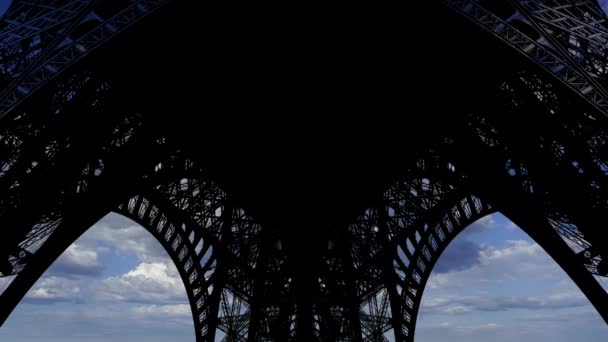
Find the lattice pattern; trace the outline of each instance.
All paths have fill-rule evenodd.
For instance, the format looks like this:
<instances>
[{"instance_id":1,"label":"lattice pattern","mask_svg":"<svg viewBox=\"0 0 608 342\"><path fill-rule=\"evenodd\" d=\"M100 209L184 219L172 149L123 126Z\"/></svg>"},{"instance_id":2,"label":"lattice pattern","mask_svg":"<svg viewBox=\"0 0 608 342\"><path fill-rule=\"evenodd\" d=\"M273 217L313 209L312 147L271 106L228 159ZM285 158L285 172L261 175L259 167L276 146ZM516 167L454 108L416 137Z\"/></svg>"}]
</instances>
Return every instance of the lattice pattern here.
<instances>
[{"instance_id":1,"label":"lattice pattern","mask_svg":"<svg viewBox=\"0 0 608 342\"><path fill-rule=\"evenodd\" d=\"M143 118L106 107L106 99L112 95L112 83L80 70L56 83L46 110L38 112L25 106L13 115L6 115L26 98L107 41L163 5L167 0L127 0L123 1L67 1L47 6L45 1L16 1L5 17L0 38L0 141L0 221L7 229L0 244L0 271L15 278L0 299L0 318L4 319L47 266L82 232L109 211L116 210L142 224L160 241L175 263L186 286L199 341L212 341L220 329L226 341L287 341L291 340L386 341L389 333L398 341L412 341L423 289L435 263L450 241L471 222L496 210L517 221L559 262L608 321L608 296L592 277L608 275L607 248L599 225L608 209L608 139L602 114L608 114L608 93L606 89L606 19L595 1L552 0L536 1L443 0L444 3L516 50L546 72L541 76L529 68L502 81L493 107L462 119L467 121L444 137L420 148L420 154L405 156L403 176L348 224L327 227L332 233L314 243L314 251L303 264L294 251L307 252L295 240L285 239L277 227L263 227L246 214L179 145L172 145L162 133L146 131ZM572 93L593 105L583 110ZM553 84L546 73L562 83Z\"/></svg>"},{"instance_id":2,"label":"lattice pattern","mask_svg":"<svg viewBox=\"0 0 608 342\"><path fill-rule=\"evenodd\" d=\"M71 1L63 7L55 8L41 4L32 6L26 1L17 2L5 16L5 20L14 25L7 34L0 37L0 58L5 67L2 71L5 85L0 95L0 118L4 115L36 90L107 41L165 4L169 0L135 0L118 2L106 1ZM27 46L26 50L16 46Z\"/></svg>"},{"instance_id":3,"label":"lattice pattern","mask_svg":"<svg viewBox=\"0 0 608 342\"><path fill-rule=\"evenodd\" d=\"M579 63L571 64L568 55L559 52L567 48L558 49L558 45L549 44L545 36L540 36L537 31L527 23L517 19L515 7L507 15L500 13L493 13L492 4L486 6L484 2L472 0L444 0L445 4L462 14L504 42L554 76L565 85L587 101L603 114L608 116L608 96L602 86L597 83L593 77L588 74L589 70L581 68ZM513 1L540 6L550 6L543 1ZM605 67L597 66L604 74ZM561 7L557 6L555 11L560 11ZM536 23L536 16L531 18Z\"/></svg>"}]
</instances>

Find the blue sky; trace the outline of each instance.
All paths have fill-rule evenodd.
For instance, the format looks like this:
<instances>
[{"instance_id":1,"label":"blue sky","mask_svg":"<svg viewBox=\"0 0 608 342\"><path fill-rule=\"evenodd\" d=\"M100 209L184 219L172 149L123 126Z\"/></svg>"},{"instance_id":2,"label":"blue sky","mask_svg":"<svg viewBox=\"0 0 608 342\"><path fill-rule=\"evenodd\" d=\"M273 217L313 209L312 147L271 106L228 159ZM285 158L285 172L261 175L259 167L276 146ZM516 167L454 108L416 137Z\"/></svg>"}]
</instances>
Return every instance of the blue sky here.
<instances>
[{"instance_id":1,"label":"blue sky","mask_svg":"<svg viewBox=\"0 0 608 342\"><path fill-rule=\"evenodd\" d=\"M515 340L543 342L547 341L556 342L577 340L584 341L608 341L608 327L580 291L561 269L544 251L516 226L501 215L497 214L482 219L470 227L454 240L440 259L430 279L424 295L416 335L416 342L436 342L448 340L453 342L468 341L511 341Z\"/></svg>"},{"instance_id":2,"label":"blue sky","mask_svg":"<svg viewBox=\"0 0 608 342\"><path fill-rule=\"evenodd\" d=\"M51 267L29 292L24 300L0 330L0 341L22 342L27 341L153 341L194 341L192 318L185 291L176 269L158 242L145 230L133 222L118 215L110 215L95 225L71 246Z\"/></svg>"},{"instance_id":3,"label":"blue sky","mask_svg":"<svg viewBox=\"0 0 608 342\"><path fill-rule=\"evenodd\" d=\"M103 341L124 342L155 341L194 342L192 320L185 292L176 270L159 244L142 228L133 222L112 213L96 224L62 255L29 292L27 296L0 330L0 340L16 342L43 341ZM608 328L580 291L547 254L517 227L500 215L491 215L475 223L454 240L436 265L424 295L416 335L416 342L466 341L471 342L533 340L537 342L570 342L574 339L589 342L608 341Z\"/></svg>"}]
</instances>

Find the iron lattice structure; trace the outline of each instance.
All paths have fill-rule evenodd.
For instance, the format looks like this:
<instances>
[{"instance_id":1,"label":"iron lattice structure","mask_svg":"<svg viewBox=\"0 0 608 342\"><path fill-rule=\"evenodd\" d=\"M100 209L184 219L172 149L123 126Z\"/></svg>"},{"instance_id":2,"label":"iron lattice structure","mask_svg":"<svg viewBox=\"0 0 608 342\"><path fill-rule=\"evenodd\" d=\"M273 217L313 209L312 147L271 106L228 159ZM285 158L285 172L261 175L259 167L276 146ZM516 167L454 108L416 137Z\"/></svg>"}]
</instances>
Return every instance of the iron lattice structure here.
<instances>
[{"instance_id":1,"label":"iron lattice structure","mask_svg":"<svg viewBox=\"0 0 608 342\"><path fill-rule=\"evenodd\" d=\"M0 37L0 215L0 272L10 283L0 297L0 322L4 322L35 281L70 244L108 212L117 212L143 225L162 245L176 265L187 291L198 341L214 341L221 331L225 341L384 341L391 335L397 341L412 341L424 287L442 251L469 223L498 211L518 225L554 258L608 323L608 294L600 283L608 274L608 238L602 222L608 212L608 68L608 21L596 0L440 0L404 4L341 2L327 3L229 2L211 4L182 0L67 1L15 0L2 19Z\"/></svg>"}]
</instances>

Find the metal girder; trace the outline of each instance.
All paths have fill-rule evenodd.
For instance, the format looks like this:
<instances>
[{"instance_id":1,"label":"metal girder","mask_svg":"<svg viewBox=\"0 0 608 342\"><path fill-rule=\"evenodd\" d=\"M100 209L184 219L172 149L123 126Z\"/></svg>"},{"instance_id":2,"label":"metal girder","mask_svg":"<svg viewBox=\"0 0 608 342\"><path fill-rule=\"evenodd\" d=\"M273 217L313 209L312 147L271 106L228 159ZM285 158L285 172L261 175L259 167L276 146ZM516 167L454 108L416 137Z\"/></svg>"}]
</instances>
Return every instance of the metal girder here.
<instances>
[{"instance_id":1,"label":"metal girder","mask_svg":"<svg viewBox=\"0 0 608 342\"><path fill-rule=\"evenodd\" d=\"M605 88L607 71L608 27L606 14L596 1L591 0L575 1L553 0L546 1L530 0L517 0L513 2L524 16L536 27L571 64L580 68L581 72L586 74L589 82L602 93L604 97L608 96Z\"/></svg>"},{"instance_id":2,"label":"metal girder","mask_svg":"<svg viewBox=\"0 0 608 342\"><path fill-rule=\"evenodd\" d=\"M188 292L194 318L197 341L214 341L217 329L222 330L229 341L244 341L247 337L247 331L249 322L251 293L249 287L241 281L252 276L253 270L250 259L256 256L256 242L260 227L239 208L233 208L223 191L215 184L206 179L202 170L197 168L196 164L186 159L175 158L167 162L156 165L155 170L156 176L150 178L157 185L144 192L151 201L138 197L119 207L119 213L125 212L134 217L161 242L177 266ZM247 249L242 243L244 237L251 246ZM151 204L158 203L164 210L158 209ZM164 174L170 175L166 179Z\"/></svg>"},{"instance_id":3,"label":"metal girder","mask_svg":"<svg viewBox=\"0 0 608 342\"><path fill-rule=\"evenodd\" d=\"M11 219L5 214L0 218L2 226L10 228L4 230L5 237L13 239L16 246L28 246L34 237L38 242L30 246L28 258L19 258L20 267L19 272L14 280L0 297L0 321L3 322L32 285L64 250L89 227L96 222L115 206L115 200L134 190L134 184L125 184L123 180L130 179L128 173L121 174L123 181L118 180L114 177L119 170L111 167L98 174L84 173L72 180L76 184L72 187L63 188L60 201L52 204L48 203L36 211L31 211L32 216L26 220L19 220ZM148 145L149 141L142 141L136 143L128 144L123 148L112 151L111 162L109 156L106 160L118 168L129 165L131 175L138 174L146 164L143 159L132 157L133 148L140 143ZM50 222L52 229L44 229L42 238L33 233L50 217L54 217ZM21 203L14 211L25 209L37 203L36 198ZM10 252L13 246L5 245L3 252ZM8 240L2 241L6 244L12 242ZM4 253L3 258L8 256Z\"/></svg>"},{"instance_id":4,"label":"metal girder","mask_svg":"<svg viewBox=\"0 0 608 342\"><path fill-rule=\"evenodd\" d=\"M608 96L602 86L580 66L578 62L574 62L562 52L565 48L557 49L558 45L551 45L544 35L535 39L514 26L507 20L493 13L477 1L473 0L442 0L446 5L464 16L501 40L546 71L590 104L604 116L608 115Z\"/></svg>"},{"instance_id":5,"label":"metal girder","mask_svg":"<svg viewBox=\"0 0 608 342\"><path fill-rule=\"evenodd\" d=\"M2 76L14 79L33 63L45 54L55 49L57 44L54 40L63 35L69 34L69 28L80 20L90 9L92 1L75 1L66 2L55 6L29 3L25 1L20 1L15 4L13 9L6 14L2 21L9 25L0 34L0 59ZM5 86L7 79L3 80Z\"/></svg>"},{"instance_id":6,"label":"metal girder","mask_svg":"<svg viewBox=\"0 0 608 342\"><path fill-rule=\"evenodd\" d=\"M377 243L380 248L378 261L379 277L371 275L371 279L380 279L367 300L370 312L376 312L361 319L367 321L372 318L378 326L374 332L366 336L366 340L383 341L385 333L392 329L396 341L414 341L416 319L425 284L437 260L452 239L472 222L494 211L487 203L473 196L463 195L463 189L455 188L452 183L441 183L453 179L454 165L435 156L417 160L407 173L408 177L396 183L387 190L382 202L375 209L368 209L351 229L353 231L365 231L372 236L366 236L367 243ZM374 263L369 261L363 264L369 269Z\"/></svg>"},{"instance_id":7,"label":"metal girder","mask_svg":"<svg viewBox=\"0 0 608 342\"><path fill-rule=\"evenodd\" d=\"M393 283L385 279L382 290L376 290L379 298L390 301L391 315L385 309L382 319L391 323L396 341L413 341L417 316L425 285L437 260L448 245L460 232L477 219L497 211L504 213L535 239L574 280L606 320L608 296L592 276L594 272L587 262L567 246L563 227L558 229L554 220L544 215L545 210L536 203L532 204L526 198L534 195L528 184L537 182L519 174L509 176L508 170L502 170L503 176L485 169L489 174L497 176L491 184L503 184L499 186L491 186L487 183L476 184L467 182L451 183L466 187L441 186L441 182L451 178L429 170L443 170L445 174L462 173L462 160L455 158L450 163L433 157L416 163L420 166L420 172L411 171L410 176L392 186L386 193L382 206L375 210L369 210L358 223L358 227L371 227L372 231L384 231L388 233L384 247L395 248L390 264L397 280ZM496 208L477 196L463 195L470 186L486 190L480 193L497 202ZM570 225L570 237L580 240L583 234ZM393 296L389 296L391 288L386 286L394 286ZM508 181L499 177L515 177ZM487 157L475 155L474 159ZM450 153L443 152L447 158ZM379 215L374 212L385 212Z\"/></svg>"},{"instance_id":8,"label":"metal girder","mask_svg":"<svg viewBox=\"0 0 608 342\"><path fill-rule=\"evenodd\" d=\"M496 151L509 145L510 155L503 155L504 169L511 177L521 177L521 190L530 193L536 192L552 208L547 212L552 224L577 252L588 251L590 266L599 264L598 255L605 254L607 247L602 237L601 218L607 209L604 199L608 197L607 182L606 156L601 152L606 146L606 132L597 121L584 116L580 118L567 101L559 99L558 91L532 73L528 73L515 76L504 84L505 96L504 101L511 103L513 107L505 105L506 112L500 113L519 116L518 123L529 121L526 125L528 133L524 135L516 124L510 123L498 114L487 118L485 127L477 126L475 134L488 136L491 130L499 129L504 141L494 140L488 147ZM526 113L518 113L517 108L527 108L537 113L537 119L526 118ZM576 198L577 206L572 205L572 198ZM521 134L516 138L512 135L515 131ZM595 243L596 247L591 248L591 240ZM562 179L570 179L566 185ZM538 193L541 188L545 193Z\"/></svg>"},{"instance_id":9,"label":"metal girder","mask_svg":"<svg viewBox=\"0 0 608 342\"><path fill-rule=\"evenodd\" d=\"M223 330L231 341L246 339L248 316L247 292L239 282L239 278L231 278L236 274L245 275L250 274L246 260L253 255L244 253L232 254L231 243L246 237L253 240L260 228L240 210L226 209L226 196L216 185L201 178L201 172L195 172L196 179L189 178L193 173L191 162L177 158L165 163L157 163L149 179L153 182L168 181L151 187L144 195L138 195L119 205L114 211L134 220L144 227L160 242L176 265L187 291L193 314L197 341L214 341L217 328ZM59 227L52 231L47 231L46 241L50 241L50 246L43 243L40 254L36 250L32 255L19 259L23 264L16 279L0 299L7 314L13 309L2 300L14 299L15 285L23 296L36 280L55 258L79 235L86 230L86 226L76 229L77 235L66 234L65 217L61 217ZM55 240L57 236L75 236L58 244ZM95 188L96 180L87 180ZM53 258L46 252L50 247ZM96 216L89 221L94 222L100 217ZM227 234L234 237L227 241ZM30 270L38 270L33 276ZM89 194L83 188L82 193ZM186 214L191 210L191 215Z\"/></svg>"},{"instance_id":10,"label":"metal girder","mask_svg":"<svg viewBox=\"0 0 608 342\"><path fill-rule=\"evenodd\" d=\"M169 216L147 199L141 196L136 196L126 203L118 206L117 212L135 221L147 229L161 244L174 262L185 285L194 321L196 341L213 341L217 325L215 319L219 303L212 301L210 297L223 292L224 288L215 284L217 259L214 249L208 241L199 236L199 240L189 240L188 236L200 227L195 228L177 221L172 221ZM213 287L213 294L208 292L209 287ZM200 250L194 249L201 243Z\"/></svg>"},{"instance_id":11,"label":"metal girder","mask_svg":"<svg viewBox=\"0 0 608 342\"><path fill-rule=\"evenodd\" d=\"M102 109L95 102L102 99L90 100L100 94L98 90L103 81L92 80L84 87L76 86L72 95L73 107L67 106L57 110L46 125L39 129L36 126L41 118L19 127L32 118L24 114L24 119L14 121L19 129L11 130L12 126L5 128L8 135L16 133L13 137L20 135L17 139L9 139L12 144L9 154L4 156L3 172L0 176L1 195L0 200L0 219L6 225L16 227L4 235L3 246L18 244L19 248L31 252L35 251L40 245L60 224L61 216L58 204L51 205L52 210L40 208L37 192L45 188L48 196L56 196L58 203L65 202L86 192L90 182L103 175L105 158L121 149L131 136L132 128L138 126L129 116L118 119L107 116L102 123L93 119L88 121L99 129L95 136L86 134L80 136L71 134L71 137L49 132L58 127L66 133L69 129L65 121L74 119L74 112L86 111L93 114ZM17 251L4 251L9 253L11 261L15 266L9 273L16 272L23 266ZM47 183L48 177L55 177L55 186ZM23 224L30 227L26 230L16 229ZM86 101L77 100L80 96L87 97ZM100 139L93 143L88 138ZM19 212L28 212L20 216ZM14 140L21 140L17 145Z\"/></svg>"},{"instance_id":12,"label":"metal girder","mask_svg":"<svg viewBox=\"0 0 608 342\"><path fill-rule=\"evenodd\" d=\"M167 3L170 0L137 0L127 4L123 9L106 18L102 17L94 11L99 7L82 6L84 2L80 1L73 1L80 4L76 15L64 18L67 28L60 30L48 45L42 47L34 60L17 64L23 67L15 74L10 74L11 81L0 93L0 119L11 110L29 96L52 79L110 39ZM65 13L61 11L48 11L34 16L33 20L38 19L45 20L45 15L59 16ZM81 26L86 30L83 35L71 37L70 33ZM92 27L84 28L92 22L96 24ZM16 10L10 10L10 15L16 14ZM28 23L18 23L20 28ZM3 64L11 64L6 60L2 60ZM50 25L46 25L49 30Z\"/></svg>"},{"instance_id":13,"label":"metal girder","mask_svg":"<svg viewBox=\"0 0 608 342\"><path fill-rule=\"evenodd\" d=\"M454 156L454 164L461 168L465 168L471 179L476 179L473 186L481 196L491 201L495 209L506 215L537 241L556 261L580 288L605 321L608 321L608 293L594 277L598 275L596 270L588 265L594 262L584 258L592 256L579 254L591 246L605 254L605 241L601 227L590 226L575 208L598 210L605 213L605 209L597 208L605 205L606 201L599 198L595 204L589 204L589 193L594 191L581 185L579 172L570 172L577 164L561 165L552 163L552 173L547 173L533 164L540 162L548 163L543 155L545 148L550 150L551 146L535 125L528 123L529 131L518 130L519 148L505 126L498 124L501 120L491 123L492 118L501 118L504 113L497 112L482 120L476 115L470 122L471 132L467 134L461 131L460 143L453 146L444 154ZM459 148L466 148L470 155L458 153ZM473 167L473 160L485 160L485 164L478 164ZM539 122L551 122L542 117ZM557 186L557 179L561 180L561 184ZM533 144L528 139L537 140ZM578 187L577 192L569 192ZM518 116L527 115L525 111ZM564 186L565 178L569 184ZM519 128L523 122L518 121ZM594 254L593 258L601 258Z\"/></svg>"}]
</instances>

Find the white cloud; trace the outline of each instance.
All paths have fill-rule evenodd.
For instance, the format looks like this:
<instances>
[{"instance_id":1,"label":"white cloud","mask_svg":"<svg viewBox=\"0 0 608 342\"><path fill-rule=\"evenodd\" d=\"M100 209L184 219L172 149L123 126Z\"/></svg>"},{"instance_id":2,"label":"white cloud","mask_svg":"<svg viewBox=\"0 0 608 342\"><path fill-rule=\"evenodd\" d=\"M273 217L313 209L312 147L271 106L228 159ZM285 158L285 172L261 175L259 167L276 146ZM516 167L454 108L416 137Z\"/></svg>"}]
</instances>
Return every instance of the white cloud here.
<instances>
[{"instance_id":1,"label":"white cloud","mask_svg":"<svg viewBox=\"0 0 608 342\"><path fill-rule=\"evenodd\" d=\"M183 303L185 295L185 289L177 271L170 261L165 262L141 263L134 269L120 276L107 278L92 288L95 299L102 301L153 303Z\"/></svg>"},{"instance_id":2,"label":"white cloud","mask_svg":"<svg viewBox=\"0 0 608 342\"><path fill-rule=\"evenodd\" d=\"M486 215L475 222L472 224L477 225L483 227L487 229L492 229L497 227L498 223L495 218L495 215Z\"/></svg>"},{"instance_id":3,"label":"white cloud","mask_svg":"<svg viewBox=\"0 0 608 342\"><path fill-rule=\"evenodd\" d=\"M487 323L474 325L463 325L457 326L456 325L455 330L467 333L475 332L480 331L490 331L498 329L502 327L502 326L498 324L493 322L492 322Z\"/></svg>"},{"instance_id":4,"label":"white cloud","mask_svg":"<svg viewBox=\"0 0 608 342\"><path fill-rule=\"evenodd\" d=\"M464 295L459 293L455 294L453 290L447 294L428 297L423 297L421 311L428 314L451 315L456 315L467 314L471 312L492 312L507 311L513 309L542 310L554 310L575 308L582 307L589 307L589 302L583 294L571 281L565 280L561 280L547 290L547 293L539 296L507 296L499 293L479 295Z\"/></svg>"},{"instance_id":5,"label":"white cloud","mask_svg":"<svg viewBox=\"0 0 608 342\"><path fill-rule=\"evenodd\" d=\"M119 215L111 214L96 224L75 243L70 246L28 293L27 300L33 302L82 301L111 304L134 302L156 304L161 308L170 308L166 305L175 305L187 302L184 286L175 266L162 247L145 229L133 222ZM99 260L100 253L134 254L140 262L135 268L121 275L103 278L96 282L83 283L82 275L101 275L104 269Z\"/></svg>"},{"instance_id":6,"label":"white cloud","mask_svg":"<svg viewBox=\"0 0 608 342\"><path fill-rule=\"evenodd\" d=\"M490 247L485 250L481 251L481 257L482 263L488 264L495 260L503 260L517 255L532 256L537 255L541 249L538 244L529 242L524 240L508 240L507 243L510 246L503 248Z\"/></svg>"},{"instance_id":7,"label":"white cloud","mask_svg":"<svg viewBox=\"0 0 608 342\"><path fill-rule=\"evenodd\" d=\"M508 231L513 232L521 228L516 225L516 224L511 221L510 221L506 223L505 227Z\"/></svg>"},{"instance_id":8,"label":"white cloud","mask_svg":"<svg viewBox=\"0 0 608 342\"><path fill-rule=\"evenodd\" d=\"M507 280L512 280L514 276L543 277L556 274L559 270L556 264L542 249L538 244L523 240L507 241L507 246L502 248L492 247L488 247L479 251L479 263L472 267L464 270L441 273L432 273L427 285L431 288L463 287L470 286L476 282L503 282Z\"/></svg>"},{"instance_id":9,"label":"white cloud","mask_svg":"<svg viewBox=\"0 0 608 342\"><path fill-rule=\"evenodd\" d=\"M48 276L40 279L26 295L25 300L29 302L49 303L61 301L78 301L81 294L80 282L77 280L54 276Z\"/></svg>"},{"instance_id":10,"label":"white cloud","mask_svg":"<svg viewBox=\"0 0 608 342\"><path fill-rule=\"evenodd\" d=\"M186 304L176 304L174 305L141 305L133 307L130 311L132 314L134 316L141 319L157 319L155 318L164 319L169 318L192 320L192 315L190 306Z\"/></svg>"},{"instance_id":11,"label":"white cloud","mask_svg":"<svg viewBox=\"0 0 608 342\"><path fill-rule=\"evenodd\" d=\"M447 314L454 315L458 315L468 313L474 310L471 307L458 305L456 306L452 306L445 308L444 312Z\"/></svg>"},{"instance_id":12,"label":"white cloud","mask_svg":"<svg viewBox=\"0 0 608 342\"><path fill-rule=\"evenodd\" d=\"M495 229L500 225L495 218L495 215L486 215L473 223L463 230L462 234L466 235L473 234L490 229Z\"/></svg>"},{"instance_id":13,"label":"white cloud","mask_svg":"<svg viewBox=\"0 0 608 342\"><path fill-rule=\"evenodd\" d=\"M87 231L79 241L90 246L97 246L99 242L109 245L122 254L128 254L133 253L139 260L148 262L163 261L168 258L166 252L160 244L148 231L138 224L120 215L112 213L106 216ZM100 252L100 247L97 247Z\"/></svg>"},{"instance_id":14,"label":"white cloud","mask_svg":"<svg viewBox=\"0 0 608 342\"><path fill-rule=\"evenodd\" d=\"M59 257L49 270L49 274L80 275L98 275L102 273L105 268L99 263L98 254L95 248L82 246L78 243L74 243Z\"/></svg>"}]
</instances>

